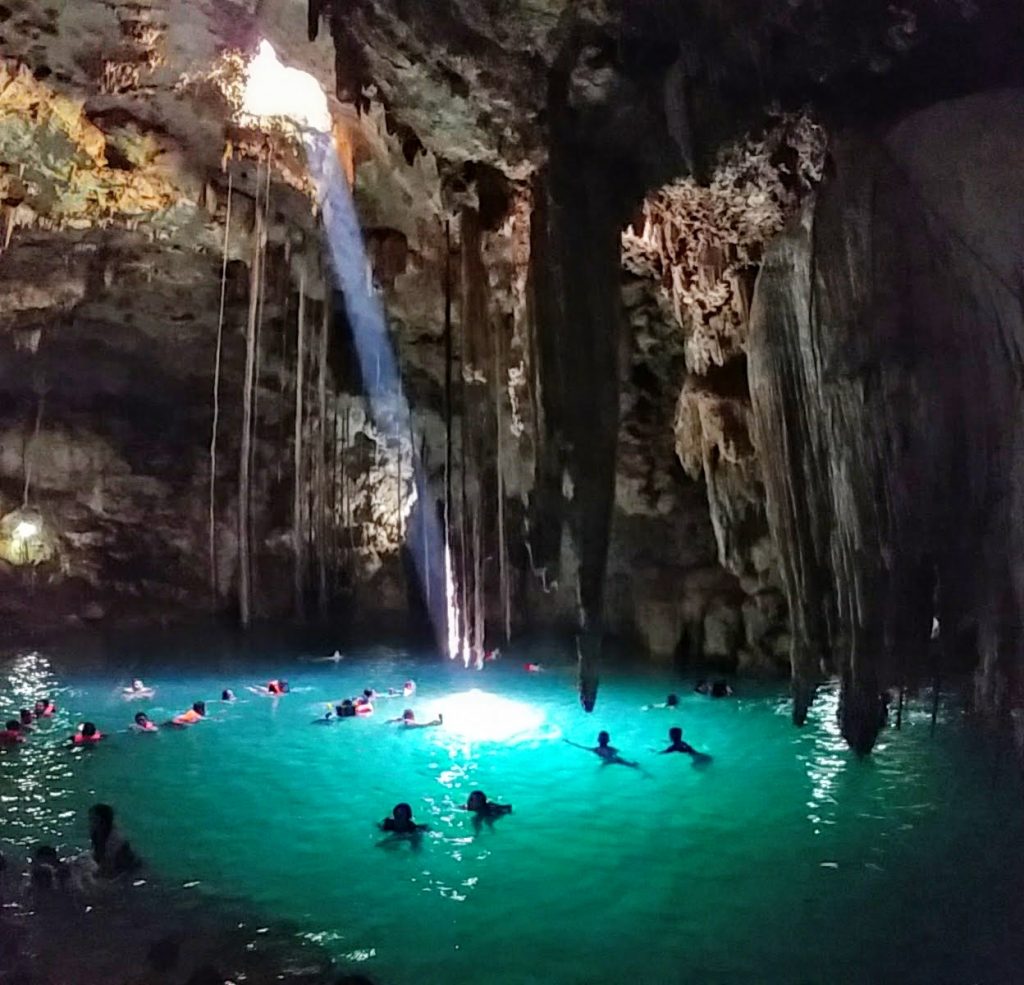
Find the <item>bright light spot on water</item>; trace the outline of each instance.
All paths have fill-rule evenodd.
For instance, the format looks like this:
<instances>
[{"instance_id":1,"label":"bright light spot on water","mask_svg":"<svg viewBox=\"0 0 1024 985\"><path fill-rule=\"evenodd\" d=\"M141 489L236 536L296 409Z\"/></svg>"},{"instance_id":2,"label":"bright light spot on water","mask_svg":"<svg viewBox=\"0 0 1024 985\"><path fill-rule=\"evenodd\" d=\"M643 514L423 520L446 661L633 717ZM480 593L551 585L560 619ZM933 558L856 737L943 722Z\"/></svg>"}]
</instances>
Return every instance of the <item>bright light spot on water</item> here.
<instances>
[{"instance_id":1,"label":"bright light spot on water","mask_svg":"<svg viewBox=\"0 0 1024 985\"><path fill-rule=\"evenodd\" d=\"M319 83L309 74L282 64L271 44L265 40L260 43L258 53L248 66L242 106L243 112L255 117L284 117L298 124L320 132L328 132L332 125L326 97Z\"/></svg>"},{"instance_id":2,"label":"bright light spot on water","mask_svg":"<svg viewBox=\"0 0 1024 985\"><path fill-rule=\"evenodd\" d=\"M444 728L447 733L471 741L486 741L505 742L518 738L525 738L537 732L545 722L545 716L542 710L532 705L474 689L452 695L442 700L437 707L444 718Z\"/></svg>"}]
</instances>

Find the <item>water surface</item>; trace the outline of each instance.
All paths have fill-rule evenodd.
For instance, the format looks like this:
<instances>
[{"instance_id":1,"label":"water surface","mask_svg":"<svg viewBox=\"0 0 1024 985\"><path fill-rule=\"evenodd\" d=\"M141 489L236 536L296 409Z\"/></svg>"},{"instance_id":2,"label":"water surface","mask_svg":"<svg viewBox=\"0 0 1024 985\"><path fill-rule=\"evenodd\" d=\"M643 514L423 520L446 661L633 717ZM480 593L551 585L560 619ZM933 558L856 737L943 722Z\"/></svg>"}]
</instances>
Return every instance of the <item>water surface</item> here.
<instances>
[{"instance_id":1,"label":"water surface","mask_svg":"<svg viewBox=\"0 0 1024 985\"><path fill-rule=\"evenodd\" d=\"M595 714L580 711L570 668L529 675L513 656L477 672L383 648L351 653L339 665L312 662L293 652L243 667L212 654L183 654L178 669L146 670L140 654L125 652L101 668L73 670L38 654L19 657L0 671L0 702L6 714L48 692L62 711L16 752L0 752L0 841L17 856L43 838L69 852L86 844L84 808L99 799L115 805L125 832L147 861L147 881L181 888L208 902L228 898L384 983L576 983L1021 982L1022 817L1020 787L1009 765L953 711L945 711L932 738L926 706L912 708L901 732L886 731L873 758L858 762L837 735L834 690L821 694L805 729L794 729L782 688L746 686L732 699L716 701L694 694L680 680L626 671L605 673ZM379 702L371 719L312 725L327 703L372 687L400 686L408 676L419 682L416 699ZM137 736L124 731L138 709L161 722L199 698L209 702L209 719L189 730ZM377 824L397 801L407 801L431 831L418 842L383 842ZM475 787L514 807L513 815L479 827L460 806ZM644 771L608 765L560 740L593 744L599 728ZM702 769L684 755L657 755L674 723L714 760ZM82 719L92 719L111 736L96 749L74 754L61 744ZM407 731L384 721L409 705L422 720L444 710L443 728ZM245 685L286 675L294 691L278 701L248 693ZM137 673L157 689L153 701L124 702L117 690ZM679 711L641 711L672 688L683 697ZM225 706L218 699L223 686L235 689L239 701Z\"/></svg>"}]
</instances>

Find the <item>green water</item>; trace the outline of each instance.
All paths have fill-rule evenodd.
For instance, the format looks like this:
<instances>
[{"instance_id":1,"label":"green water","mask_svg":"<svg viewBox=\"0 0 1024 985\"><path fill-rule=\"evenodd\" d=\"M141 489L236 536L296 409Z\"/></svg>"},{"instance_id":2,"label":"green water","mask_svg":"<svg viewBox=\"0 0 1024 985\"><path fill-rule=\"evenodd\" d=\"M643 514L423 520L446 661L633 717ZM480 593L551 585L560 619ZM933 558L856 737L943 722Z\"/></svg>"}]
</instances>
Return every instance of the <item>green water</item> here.
<instances>
[{"instance_id":1,"label":"green water","mask_svg":"<svg viewBox=\"0 0 1024 985\"><path fill-rule=\"evenodd\" d=\"M131 652L95 671L67 670L39 655L21 657L0 670L0 701L5 713L49 692L61 713L19 750L0 752L0 841L16 855L42 837L69 851L85 844L84 808L98 799L115 804L125 833L148 862L147 881L179 886L206 902L231 897L268 922L279 922L382 983L732 983L1022 982L1022 791L1009 766L951 709L931 738L927 709L913 707L900 733L889 729L868 762L848 754L834 724L835 692L822 693L804 730L793 729L782 689L745 687L734 699L714 701L692 693L684 682L623 671L605 673L596 712L580 711L569 668L531 676L513 656L478 672L381 650L352 654L340 665L305 662L292 652L271 664L241 666L191 654L179 669L143 673L158 692L152 701L126 703L116 689L142 669ZM325 703L374 687L399 686L407 676L419 682L417 698L378 703L374 718L313 726ZM199 698L209 701L210 719L189 730L139 736L121 731L141 708L159 722ZM382 842L376 823L403 799L431 829L419 844ZM514 806L514 813L478 830L459 806L474 787ZM591 744L602 727L625 756L639 760L647 772L609 765L560 739ZM715 758L703 769L682 755L656 756L672 724L682 724L686 739ZM75 754L58 745L84 717L113 734L95 750ZM424 720L443 708L446 727L407 732L383 720L408 705ZM275 676L287 676L294 692L277 701L247 693L244 685ZM680 711L641 711L671 689L683 695ZM240 695L232 706L216 700L225 685Z\"/></svg>"}]
</instances>

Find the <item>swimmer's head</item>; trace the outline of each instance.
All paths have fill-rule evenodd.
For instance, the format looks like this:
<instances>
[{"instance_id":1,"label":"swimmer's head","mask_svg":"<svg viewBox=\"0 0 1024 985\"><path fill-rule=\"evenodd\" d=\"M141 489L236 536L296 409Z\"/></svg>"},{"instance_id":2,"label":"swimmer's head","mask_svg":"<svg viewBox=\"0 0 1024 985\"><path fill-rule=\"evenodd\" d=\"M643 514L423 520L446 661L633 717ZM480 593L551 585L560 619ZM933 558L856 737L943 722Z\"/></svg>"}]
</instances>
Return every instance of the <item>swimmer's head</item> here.
<instances>
[{"instance_id":1,"label":"swimmer's head","mask_svg":"<svg viewBox=\"0 0 1024 985\"><path fill-rule=\"evenodd\" d=\"M100 830L108 830L112 829L114 821L114 812L112 807L103 803L98 803L89 808L88 816L90 827L93 831Z\"/></svg>"},{"instance_id":2,"label":"swimmer's head","mask_svg":"<svg viewBox=\"0 0 1024 985\"><path fill-rule=\"evenodd\" d=\"M98 730L95 724L91 722L84 722L81 727L81 733L84 737L89 738L95 736Z\"/></svg>"},{"instance_id":3,"label":"swimmer's head","mask_svg":"<svg viewBox=\"0 0 1024 985\"><path fill-rule=\"evenodd\" d=\"M393 809L392 815L395 820L401 822L409 822L412 818L412 809L409 804L404 802L396 805Z\"/></svg>"},{"instance_id":4,"label":"swimmer's head","mask_svg":"<svg viewBox=\"0 0 1024 985\"><path fill-rule=\"evenodd\" d=\"M206 706L204 701L197 701L193 703L192 710L197 714L201 716L206 716Z\"/></svg>"},{"instance_id":5,"label":"swimmer's head","mask_svg":"<svg viewBox=\"0 0 1024 985\"><path fill-rule=\"evenodd\" d=\"M146 689L142 680L138 679L132 680L132 689L137 691Z\"/></svg>"},{"instance_id":6,"label":"swimmer's head","mask_svg":"<svg viewBox=\"0 0 1024 985\"><path fill-rule=\"evenodd\" d=\"M36 701L34 706L34 710L37 715L43 714L46 710L48 706L48 699L45 699Z\"/></svg>"},{"instance_id":7,"label":"swimmer's head","mask_svg":"<svg viewBox=\"0 0 1024 985\"><path fill-rule=\"evenodd\" d=\"M136 724L142 726L146 725L149 721L148 717L145 712L139 712L134 715L134 720Z\"/></svg>"},{"instance_id":8,"label":"swimmer's head","mask_svg":"<svg viewBox=\"0 0 1024 985\"><path fill-rule=\"evenodd\" d=\"M222 691L221 700L224 701L230 701L235 700L235 695L231 689L225 689Z\"/></svg>"},{"instance_id":9,"label":"swimmer's head","mask_svg":"<svg viewBox=\"0 0 1024 985\"><path fill-rule=\"evenodd\" d=\"M610 734L606 731L601 731L598 736L598 746L604 747L608 745L610 741Z\"/></svg>"},{"instance_id":10,"label":"swimmer's head","mask_svg":"<svg viewBox=\"0 0 1024 985\"><path fill-rule=\"evenodd\" d=\"M7 721L5 727L7 731L12 732L21 732L21 724L18 720L12 719Z\"/></svg>"},{"instance_id":11,"label":"swimmer's head","mask_svg":"<svg viewBox=\"0 0 1024 985\"><path fill-rule=\"evenodd\" d=\"M287 680L279 680L279 686L282 693L288 693L290 689L289 684Z\"/></svg>"},{"instance_id":12,"label":"swimmer's head","mask_svg":"<svg viewBox=\"0 0 1024 985\"><path fill-rule=\"evenodd\" d=\"M373 696L374 693L372 689L367 688L364 689L362 694L365 699L370 700Z\"/></svg>"},{"instance_id":13,"label":"swimmer's head","mask_svg":"<svg viewBox=\"0 0 1024 985\"><path fill-rule=\"evenodd\" d=\"M411 722L415 721L414 711L411 709L404 709L402 716L403 721L407 722Z\"/></svg>"},{"instance_id":14,"label":"swimmer's head","mask_svg":"<svg viewBox=\"0 0 1024 985\"><path fill-rule=\"evenodd\" d=\"M416 686L415 682L411 680L407 680L403 685L403 694L407 696L413 694L416 690Z\"/></svg>"},{"instance_id":15,"label":"swimmer's head","mask_svg":"<svg viewBox=\"0 0 1024 985\"><path fill-rule=\"evenodd\" d=\"M669 738L673 743L677 743L682 740L683 730L679 726L670 728L669 733Z\"/></svg>"},{"instance_id":16,"label":"swimmer's head","mask_svg":"<svg viewBox=\"0 0 1024 985\"><path fill-rule=\"evenodd\" d=\"M467 802L467 809L471 811L478 811L482 810L486 807L487 801L484 791L476 790L469 795Z\"/></svg>"},{"instance_id":17,"label":"swimmer's head","mask_svg":"<svg viewBox=\"0 0 1024 985\"><path fill-rule=\"evenodd\" d=\"M19 716L22 724L25 725L31 724L33 718L32 713L29 709L20 709Z\"/></svg>"},{"instance_id":18,"label":"swimmer's head","mask_svg":"<svg viewBox=\"0 0 1024 985\"><path fill-rule=\"evenodd\" d=\"M667 707L674 707L678 706L679 702L678 696L674 693L670 693L667 697L666 702Z\"/></svg>"}]
</instances>

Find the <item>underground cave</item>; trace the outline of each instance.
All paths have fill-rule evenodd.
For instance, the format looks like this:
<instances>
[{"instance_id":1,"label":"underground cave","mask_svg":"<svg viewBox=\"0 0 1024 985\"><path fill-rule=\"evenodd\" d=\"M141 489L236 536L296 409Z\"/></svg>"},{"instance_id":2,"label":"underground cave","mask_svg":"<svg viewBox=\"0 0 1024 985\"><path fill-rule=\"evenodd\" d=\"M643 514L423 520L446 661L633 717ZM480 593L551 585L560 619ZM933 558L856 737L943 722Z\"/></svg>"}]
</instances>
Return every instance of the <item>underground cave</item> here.
<instances>
[{"instance_id":1,"label":"underground cave","mask_svg":"<svg viewBox=\"0 0 1024 985\"><path fill-rule=\"evenodd\" d=\"M1014 983L1024 967L1024 797L1024 8L993 0L174 0L5 0L0 10L0 983L15 985L446 983Z\"/></svg>"}]
</instances>

